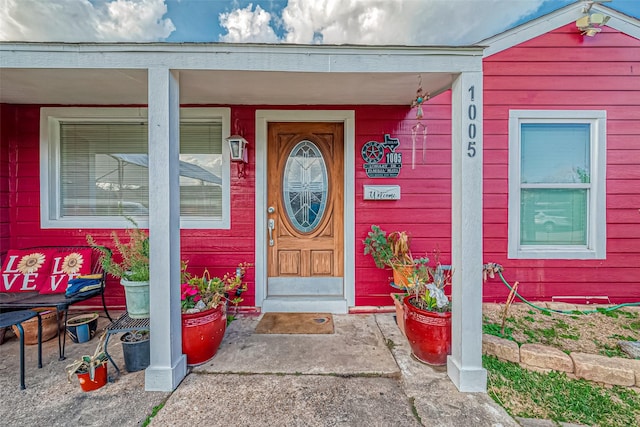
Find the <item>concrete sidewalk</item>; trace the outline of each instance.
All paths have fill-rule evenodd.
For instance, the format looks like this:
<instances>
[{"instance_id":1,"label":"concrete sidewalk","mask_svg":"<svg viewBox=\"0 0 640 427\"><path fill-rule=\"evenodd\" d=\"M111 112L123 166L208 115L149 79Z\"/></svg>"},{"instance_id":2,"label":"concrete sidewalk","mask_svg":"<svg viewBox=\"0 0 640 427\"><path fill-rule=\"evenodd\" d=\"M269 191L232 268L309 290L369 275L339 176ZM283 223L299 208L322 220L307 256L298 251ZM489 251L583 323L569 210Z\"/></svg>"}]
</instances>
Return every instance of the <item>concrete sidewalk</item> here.
<instances>
[{"instance_id":1,"label":"concrete sidewalk","mask_svg":"<svg viewBox=\"0 0 640 427\"><path fill-rule=\"evenodd\" d=\"M17 338L0 345L0 418L2 425L17 426L47 425L52 426L135 426L145 421L155 406L165 404L151 422L152 426L224 425L229 426L389 426L519 426L514 420L484 393L459 393L447 377L444 369L434 369L412 359L407 341L398 330L392 314L334 315L335 333L331 335L253 335L258 317L242 317L230 325L217 355L209 363L194 368L173 393L144 392L144 372L123 373L116 381L90 393L83 393L76 381L68 383L64 367L79 355L93 353L97 339L81 344L68 344L68 361L58 361L56 339L43 343L44 369L37 369L37 346L26 346L26 391L19 390ZM116 361L123 365L121 346L113 336L108 349ZM101 319L101 327L106 325L107 319Z\"/></svg>"},{"instance_id":2,"label":"concrete sidewalk","mask_svg":"<svg viewBox=\"0 0 640 427\"><path fill-rule=\"evenodd\" d=\"M212 425L269 426L277 425L303 426L518 426L516 422L484 393L459 393L446 375L444 368L436 370L412 359L407 341L401 334L391 313L371 315L334 315L335 335L253 335L258 318L246 318L231 324L216 357L210 362L194 369L167 401L164 407L153 420L152 426L201 424L205 418Z\"/></svg>"}]
</instances>

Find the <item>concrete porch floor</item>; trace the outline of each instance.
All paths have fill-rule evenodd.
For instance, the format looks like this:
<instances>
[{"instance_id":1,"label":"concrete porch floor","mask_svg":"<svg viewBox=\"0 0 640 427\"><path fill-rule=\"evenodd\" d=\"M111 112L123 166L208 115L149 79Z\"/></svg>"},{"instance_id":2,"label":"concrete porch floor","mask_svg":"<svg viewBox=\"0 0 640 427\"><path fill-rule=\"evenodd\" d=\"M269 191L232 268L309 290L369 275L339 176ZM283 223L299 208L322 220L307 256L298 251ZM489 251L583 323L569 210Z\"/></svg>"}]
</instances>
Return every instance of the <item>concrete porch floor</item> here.
<instances>
[{"instance_id":1,"label":"concrete porch floor","mask_svg":"<svg viewBox=\"0 0 640 427\"><path fill-rule=\"evenodd\" d=\"M393 314L386 314L334 315L335 333L331 335L260 335L252 333L260 318L253 316L242 317L230 325L218 353L209 363L193 368L174 393L144 392L144 372L128 373L124 370L121 346L116 335L110 339L109 352L124 372L116 381L90 393L83 393L76 381L68 383L64 367L79 355L93 353L97 339L81 344L67 343L67 361L58 361L56 339L43 343L43 369L37 369L37 346L26 346L25 391L19 390L19 346L16 337L0 346L0 419L3 425L26 426L45 424L52 426L136 426L143 422L157 405L165 404L151 422L152 426L226 425L269 426L275 425L352 426L463 426L519 426L516 422L485 393L459 393L447 376L444 368L432 368L412 359L407 341L396 326ZM99 329L105 327L109 320L101 317ZM116 371L109 365L110 375Z\"/></svg>"}]
</instances>

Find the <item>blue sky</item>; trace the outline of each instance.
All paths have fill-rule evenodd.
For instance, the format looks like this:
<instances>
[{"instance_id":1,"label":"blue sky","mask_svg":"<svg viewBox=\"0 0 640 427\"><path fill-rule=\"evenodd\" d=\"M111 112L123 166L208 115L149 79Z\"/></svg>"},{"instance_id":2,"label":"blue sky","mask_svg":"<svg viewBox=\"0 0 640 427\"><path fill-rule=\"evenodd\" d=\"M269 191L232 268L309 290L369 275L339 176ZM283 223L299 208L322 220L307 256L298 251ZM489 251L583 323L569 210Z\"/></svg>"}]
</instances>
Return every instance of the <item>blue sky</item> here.
<instances>
[{"instance_id":1,"label":"blue sky","mask_svg":"<svg viewBox=\"0 0 640 427\"><path fill-rule=\"evenodd\" d=\"M571 3L576 0L0 0L0 41L59 41L86 42L90 41L177 42L236 42L356 44L449 45L472 44L519 24ZM640 19L640 0L614 0L604 5Z\"/></svg>"},{"instance_id":2,"label":"blue sky","mask_svg":"<svg viewBox=\"0 0 640 427\"><path fill-rule=\"evenodd\" d=\"M188 41L219 41L219 36L228 33L219 24L218 18L220 14L245 9L251 5L254 12L257 5L272 15L278 16L287 4L287 0L273 0L267 1L257 0L240 0L231 2L220 0L167 0L168 14L176 26L176 30L168 37L167 41L183 42ZM499 32L540 16L567 5L576 1L574 0L556 0L525 2L517 0L508 0L514 4L522 3L521 10L527 10L526 2L534 5L535 9L531 12L519 17L515 14L512 22L504 26ZM626 14L640 19L640 0L615 0L603 4ZM459 7L464 8L470 3L483 4L483 0L462 1L458 0L446 0L453 4L458 3ZM281 27L275 32L279 37L283 37L283 28ZM404 3L429 3L426 1L413 2L409 1ZM477 39L477 41L495 34L489 34ZM344 4L349 2L343 0ZM187 8L185 3L189 4ZM444 40L443 44L447 44Z\"/></svg>"}]
</instances>

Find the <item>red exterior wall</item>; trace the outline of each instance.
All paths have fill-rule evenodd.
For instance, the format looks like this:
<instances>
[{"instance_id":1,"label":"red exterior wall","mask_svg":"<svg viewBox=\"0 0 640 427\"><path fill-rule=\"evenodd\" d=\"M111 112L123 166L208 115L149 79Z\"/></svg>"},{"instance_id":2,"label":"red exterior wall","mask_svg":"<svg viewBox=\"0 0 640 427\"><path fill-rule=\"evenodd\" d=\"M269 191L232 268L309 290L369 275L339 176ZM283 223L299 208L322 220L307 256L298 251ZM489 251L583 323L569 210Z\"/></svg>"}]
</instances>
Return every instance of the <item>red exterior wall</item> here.
<instances>
[{"instance_id":1,"label":"red exterior wall","mask_svg":"<svg viewBox=\"0 0 640 427\"><path fill-rule=\"evenodd\" d=\"M416 122L409 106L324 106L300 107L232 106L231 117L239 122L248 141L255 141L255 109L311 109L355 109L356 171L356 246L347 251L356 266L356 305L390 305L388 271L377 270L371 258L363 255L362 241L373 223L389 231L406 229L413 237L414 254L421 254L439 247L444 262L450 261L450 125L450 95L444 93L425 108L429 130L426 155L426 164L422 164L421 138L416 141L415 169L411 168L412 139L411 128ZM9 247L16 248L40 245L85 244L85 234L92 234L100 244L110 245L109 230L79 229L41 229L39 213L39 106L19 106L6 107L15 110L15 114L2 116L3 132L16 138L2 137L2 147L16 153L16 161L12 163L9 180L12 190L9 196L15 199L8 210L13 219ZM206 266L212 275L222 275L243 261L254 262L255 258L255 203L254 199L255 177L255 152L250 146L246 178L237 178L235 165L231 165L231 230L183 230L181 236L182 259L189 260L190 271L201 272ZM399 178L371 179L366 177L360 150L365 143L372 140L383 141L385 132L400 139L400 150L403 154L403 166ZM363 201L363 184L395 184L401 186L402 198L398 201ZM116 280L110 280L106 304L120 306L124 304L123 293ZM250 283L243 305L255 305L254 270L250 270L247 278Z\"/></svg>"},{"instance_id":2,"label":"red exterior wall","mask_svg":"<svg viewBox=\"0 0 640 427\"><path fill-rule=\"evenodd\" d=\"M451 241L451 98L449 91L431 100L424 110L423 124L428 127L424 165L422 161L422 136L416 137L415 169L412 169L412 127L416 124L415 110L411 111L408 106L388 107L369 107L356 109L356 180L355 189L356 245L354 249L356 270L356 305L368 306L391 305L389 293L396 291L389 286L391 271L377 269L370 256L364 256L362 242L373 224L379 225L384 231L406 230L412 237L412 251L415 256L427 256L431 258L434 249L440 250L440 260L445 264L450 263ZM363 167L364 163L360 153L362 146L370 140L383 141L382 136L387 133L400 139L399 149L403 156L403 166L398 178L372 179L367 177ZM377 201L363 200L363 188L364 184L375 185L399 185L401 189L401 199L396 201Z\"/></svg>"},{"instance_id":3,"label":"red exterior wall","mask_svg":"<svg viewBox=\"0 0 640 427\"><path fill-rule=\"evenodd\" d=\"M9 141L11 137L10 130L13 127L7 126L0 126L0 259L4 256L10 245L10 217L9 202L10 198L9 185ZM0 116L3 120L9 117L13 114L13 108L5 104L0 104Z\"/></svg>"},{"instance_id":4,"label":"red exterior wall","mask_svg":"<svg viewBox=\"0 0 640 427\"><path fill-rule=\"evenodd\" d=\"M607 295L613 302L640 301L640 178L640 115L640 41L606 28L594 38L580 37L573 24L486 58L484 66L484 262L496 262L505 266L505 278L511 282L520 281L520 294L534 301L560 295L591 296ZM238 178L231 164L231 230L183 230L182 235L182 256L196 273L207 267L213 275L221 275L243 261L254 262L255 118L255 109L353 109L355 113L355 241L355 247L347 249L348 259L355 264L356 306L390 306L389 271L377 270L371 258L363 255L362 241L373 223L388 231L405 230L413 235L413 255L430 255L434 249L440 249L442 263L450 263L451 215L451 92L446 92L428 102L423 121L428 127L426 162L422 164L422 139L417 138L415 166L412 170L412 126L416 125L415 114L408 106L312 106L302 107L232 106L232 121L238 120L250 145L246 178ZM602 109L607 111L607 260L507 260L508 218L508 113L510 109ZM0 257L8 247L16 248L38 245L85 244L85 234L90 233L101 243L109 242L109 230L39 229L39 106L2 106L0 139ZM366 177L360 150L368 140L382 141L385 133L400 139L403 167L398 178L374 179ZM401 185L401 201L363 201L364 184ZM496 278L483 285L485 301L504 301L508 290ZM108 304L120 306L124 303L122 291L115 281L111 281L107 296ZM254 273L250 269L248 277L250 284L243 305L255 305Z\"/></svg>"},{"instance_id":5,"label":"red exterior wall","mask_svg":"<svg viewBox=\"0 0 640 427\"><path fill-rule=\"evenodd\" d=\"M497 262L505 266L505 278L511 282L520 281L519 293L533 299L550 299L554 296L609 296L612 302L640 301L640 156L640 41L606 27L595 37L583 37L571 24L489 57L484 62L484 260ZM584 109L607 110L607 196L607 255L605 260L507 260L508 128L509 109L576 110ZM504 301L508 291L497 279L484 285L485 300Z\"/></svg>"},{"instance_id":6,"label":"red exterior wall","mask_svg":"<svg viewBox=\"0 0 640 427\"><path fill-rule=\"evenodd\" d=\"M86 245L85 235L92 234L98 243L113 247L109 236L110 230L80 229L40 229L39 151L39 132L40 106L28 105L3 106L1 148L3 153L11 153L10 164L3 158L1 171L9 170L7 182L11 192L6 191L4 183L0 190L1 221L6 217L11 219L11 228L2 224L3 251L9 248L19 248L42 245ZM254 176L250 172L246 178L239 179L232 168L231 178L232 230L186 230L182 232L182 245L183 257L195 271L208 267L212 275L221 275L228 271L234 271L237 264L244 261L254 262L254 215ZM124 306L124 294L117 280L110 278L106 295L107 304L113 306ZM253 305L255 292L252 286L246 295L247 303ZM248 128L247 137L253 141L253 128ZM250 269L247 279L253 283L253 273ZM14 112L6 115L5 111Z\"/></svg>"}]
</instances>

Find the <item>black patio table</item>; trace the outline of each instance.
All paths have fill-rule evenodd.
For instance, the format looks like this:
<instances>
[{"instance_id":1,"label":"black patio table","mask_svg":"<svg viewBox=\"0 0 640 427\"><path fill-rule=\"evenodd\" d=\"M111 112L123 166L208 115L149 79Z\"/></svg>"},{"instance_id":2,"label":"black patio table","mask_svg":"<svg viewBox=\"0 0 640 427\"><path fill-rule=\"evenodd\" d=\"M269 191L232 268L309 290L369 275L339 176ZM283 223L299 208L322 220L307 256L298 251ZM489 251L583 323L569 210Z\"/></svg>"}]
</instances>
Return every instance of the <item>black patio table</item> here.
<instances>
[{"instance_id":1,"label":"black patio table","mask_svg":"<svg viewBox=\"0 0 640 427\"><path fill-rule=\"evenodd\" d=\"M0 313L0 328L6 328L14 325L19 329L20 352L20 387L23 391L25 388L24 371L24 330L21 323L35 317L39 318L38 319L38 368L42 368L42 352L41 337L42 327L41 318L38 312L31 310L21 310L17 311Z\"/></svg>"}]
</instances>

